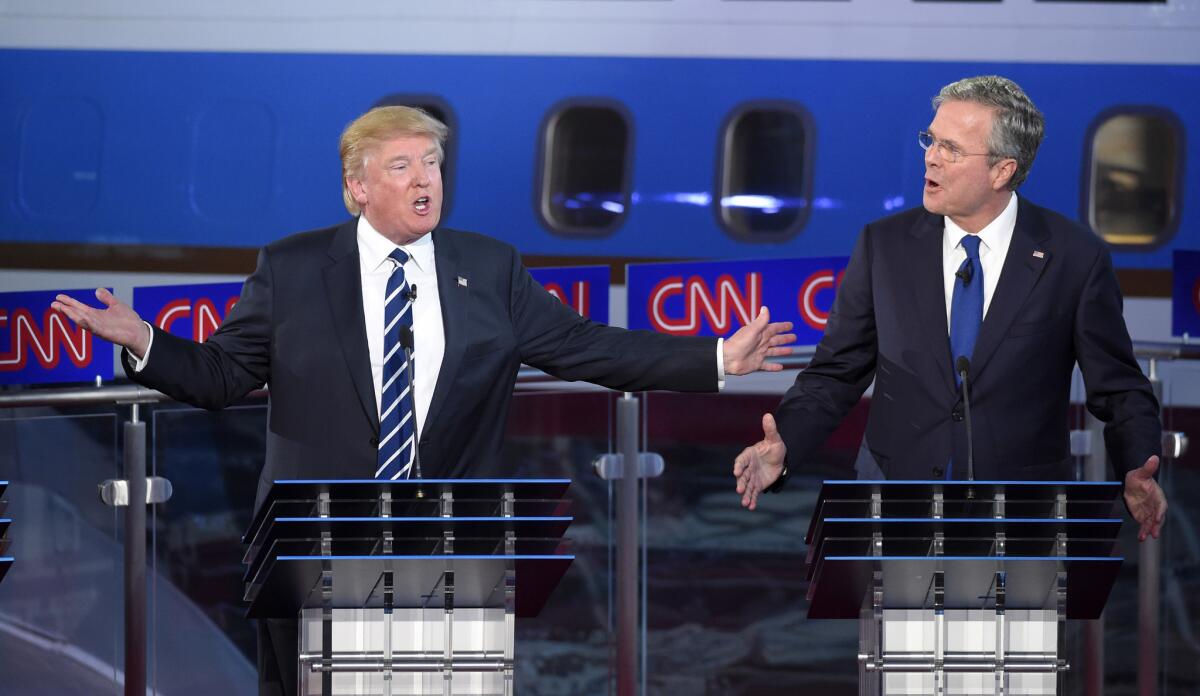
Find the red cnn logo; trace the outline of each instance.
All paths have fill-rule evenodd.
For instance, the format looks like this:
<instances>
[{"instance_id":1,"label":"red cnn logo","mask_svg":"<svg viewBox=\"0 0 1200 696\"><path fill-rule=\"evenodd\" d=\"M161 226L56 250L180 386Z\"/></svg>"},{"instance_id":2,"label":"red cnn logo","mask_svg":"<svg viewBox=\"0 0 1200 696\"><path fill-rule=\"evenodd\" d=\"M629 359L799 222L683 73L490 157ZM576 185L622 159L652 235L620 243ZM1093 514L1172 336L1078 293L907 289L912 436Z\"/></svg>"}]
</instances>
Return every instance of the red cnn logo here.
<instances>
[{"instance_id":1,"label":"red cnn logo","mask_svg":"<svg viewBox=\"0 0 1200 696\"><path fill-rule=\"evenodd\" d=\"M715 288L711 290L702 278L693 276L684 281L681 276L666 277L653 287L649 295L647 311L651 325L658 331L671 334L692 335L699 333L701 313L713 333L720 335L730 332L735 318L743 325L750 323L761 307L762 285L761 273L754 272L745 274L744 289L729 274L723 274L716 279ZM684 304L684 314L680 317L668 316L666 309L667 299L683 294Z\"/></svg>"},{"instance_id":2,"label":"red cnn logo","mask_svg":"<svg viewBox=\"0 0 1200 696\"><path fill-rule=\"evenodd\" d=\"M823 291L840 286L845 270L835 276L832 270L822 269L811 274L802 284L797 296L798 307L801 318L810 327L819 331L824 331L828 320L829 312L820 309L816 303L817 296Z\"/></svg>"},{"instance_id":3,"label":"red cnn logo","mask_svg":"<svg viewBox=\"0 0 1200 696\"><path fill-rule=\"evenodd\" d=\"M0 371L13 372L25 369L31 354L44 370L57 367L63 354L77 367L84 367L91 363L93 354L92 337L90 333L80 328L72 330L65 316L50 309L45 310L40 328L27 308L13 310L11 317L7 310L0 309L0 330L8 327L9 351L0 354Z\"/></svg>"},{"instance_id":4,"label":"red cnn logo","mask_svg":"<svg viewBox=\"0 0 1200 696\"><path fill-rule=\"evenodd\" d=\"M177 321L192 318L192 336L194 341L202 343L217 329L239 298L233 297L226 302L223 314L218 315L216 305L208 298L199 298L194 303L188 299L175 300L165 305L155 318L154 325L166 332L171 332L170 326Z\"/></svg>"},{"instance_id":5,"label":"red cnn logo","mask_svg":"<svg viewBox=\"0 0 1200 696\"><path fill-rule=\"evenodd\" d=\"M590 282L584 281L577 281L570 285L572 289L569 297L561 284L554 282L545 283L544 287L549 293L561 302L572 308L582 316L589 316L590 306Z\"/></svg>"}]
</instances>

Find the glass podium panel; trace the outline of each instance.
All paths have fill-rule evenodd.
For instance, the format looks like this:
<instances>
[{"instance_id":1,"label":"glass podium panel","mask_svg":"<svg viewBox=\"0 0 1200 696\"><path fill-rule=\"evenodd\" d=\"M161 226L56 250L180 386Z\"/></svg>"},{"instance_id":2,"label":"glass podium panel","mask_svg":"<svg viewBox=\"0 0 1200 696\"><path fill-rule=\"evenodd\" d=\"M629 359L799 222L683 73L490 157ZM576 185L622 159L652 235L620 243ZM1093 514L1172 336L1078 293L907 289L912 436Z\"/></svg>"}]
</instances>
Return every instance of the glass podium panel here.
<instances>
[{"instance_id":1,"label":"glass podium panel","mask_svg":"<svg viewBox=\"0 0 1200 696\"><path fill-rule=\"evenodd\" d=\"M6 502L0 518L11 519L7 534L8 548L0 554L15 559L0 585L0 670L5 694L50 693L71 696L121 693L123 686L124 645L123 641L122 516L99 500L98 485L108 479L119 478L121 465L120 427L115 408L68 412L46 408L0 410L0 479L10 482L0 498Z\"/></svg>"}]
</instances>

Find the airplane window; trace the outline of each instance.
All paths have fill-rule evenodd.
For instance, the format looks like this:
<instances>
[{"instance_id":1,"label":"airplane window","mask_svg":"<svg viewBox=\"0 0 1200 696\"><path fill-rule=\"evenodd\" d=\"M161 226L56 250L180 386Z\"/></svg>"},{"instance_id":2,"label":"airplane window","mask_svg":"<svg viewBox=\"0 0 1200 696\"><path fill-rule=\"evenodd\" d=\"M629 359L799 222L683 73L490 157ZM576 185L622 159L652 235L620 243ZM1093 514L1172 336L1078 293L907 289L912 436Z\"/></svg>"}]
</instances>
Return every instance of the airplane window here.
<instances>
[{"instance_id":1,"label":"airplane window","mask_svg":"<svg viewBox=\"0 0 1200 696\"><path fill-rule=\"evenodd\" d=\"M537 206L539 216L545 226L555 233L573 236L596 236L610 233L619 227L629 206L632 145L630 120L623 106L613 103L572 101L558 106L550 111L542 127Z\"/></svg>"},{"instance_id":2,"label":"airplane window","mask_svg":"<svg viewBox=\"0 0 1200 696\"><path fill-rule=\"evenodd\" d=\"M799 104L772 102L744 104L737 108L727 120L721 135L717 195L713 200L720 226L729 234L747 241L779 241L797 234L808 218L814 131L811 118Z\"/></svg>"},{"instance_id":3,"label":"airplane window","mask_svg":"<svg viewBox=\"0 0 1200 696\"><path fill-rule=\"evenodd\" d=\"M1086 189L1084 213L1092 229L1112 245L1126 247L1156 247L1168 241L1175 233L1178 223L1182 144L1181 129L1175 116L1166 111L1139 109L1110 111L1096 120L1090 130L1090 149L1085 165Z\"/></svg>"},{"instance_id":4,"label":"airplane window","mask_svg":"<svg viewBox=\"0 0 1200 696\"><path fill-rule=\"evenodd\" d=\"M456 155L459 136L457 120L453 111L445 100L440 97L432 95L390 94L378 99L370 108L385 106L409 106L421 109L444 124L449 128L449 135L446 142L442 170L443 191L442 220L448 220L452 209Z\"/></svg>"}]
</instances>

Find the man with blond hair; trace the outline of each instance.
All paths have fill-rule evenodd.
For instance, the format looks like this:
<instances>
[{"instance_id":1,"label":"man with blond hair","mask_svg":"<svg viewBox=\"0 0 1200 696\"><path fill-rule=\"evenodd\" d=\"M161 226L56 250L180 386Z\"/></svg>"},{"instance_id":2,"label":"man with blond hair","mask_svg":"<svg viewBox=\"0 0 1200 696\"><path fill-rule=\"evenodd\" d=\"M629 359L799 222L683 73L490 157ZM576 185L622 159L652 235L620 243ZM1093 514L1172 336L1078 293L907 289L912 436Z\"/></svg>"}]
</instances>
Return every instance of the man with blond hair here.
<instances>
[{"instance_id":1,"label":"man with blond hair","mask_svg":"<svg viewBox=\"0 0 1200 696\"><path fill-rule=\"evenodd\" d=\"M62 295L54 305L85 329L122 347L128 377L185 402L211 409L223 408L264 384L270 384L270 407L265 463L259 482L256 509L274 479L405 478L418 475L417 462L426 478L461 478L497 462L517 369L523 362L566 380L585 380L618 390L716 391L726 375L781 368L767 358L789 354L790 324L770 323L766 311L727 340L628 331L591 322L560 303L531 278L514 247L482 235L439 227L442 201L441 166L447 127L417 108L394 106L375 108L348 125L341 138L343 200L353 218L337 226L292 235L264 247L238 301L218 331L202 345L178 338L147 324L103 289L96 292L106 309L95 309ZM293 693L296 684L295 621L268 621L260 630L260 693ZM411 347L411 385L408 361L401 347Z\"/></svg>"}]
</instances>

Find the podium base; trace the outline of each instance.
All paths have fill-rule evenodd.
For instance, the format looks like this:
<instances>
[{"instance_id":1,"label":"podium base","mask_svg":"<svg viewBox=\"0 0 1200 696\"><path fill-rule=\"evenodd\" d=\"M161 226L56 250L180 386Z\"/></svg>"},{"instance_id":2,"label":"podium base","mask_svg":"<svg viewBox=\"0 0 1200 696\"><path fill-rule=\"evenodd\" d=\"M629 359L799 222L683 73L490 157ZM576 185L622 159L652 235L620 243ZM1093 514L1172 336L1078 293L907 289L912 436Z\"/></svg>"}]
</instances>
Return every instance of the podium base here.
<instances>
[{"instance_id":1,"label":"podium base","mask_svg":"<svg viewBox=\"0 0 1200 696\"><path fill-rule=\"evenodd\" d=\"M1059 675L1067 667L1059 658L1059 617L1057 612L1048 610L946 610L939 612L932 609L903 610L893 609L866 613L860 625L860 695L865 696L1052 696L1059 693Z\"/></svg>"},{"instance_id":2,"label":"podium base","mask_svg":"<svg viewBox=\"0 0 1200 696\"><path fill-rule=\"evenodd\" d=\"M304 609L299 616L299 693L303 696L395 696L426 695L463 696L511 696L512 685L512 651L511 625L503 608L461 608L448 611L441 607L426 609L393 609L389 615L382 609L332 609L328 626L322 608Z\"/></svg>"}]
</instances>

